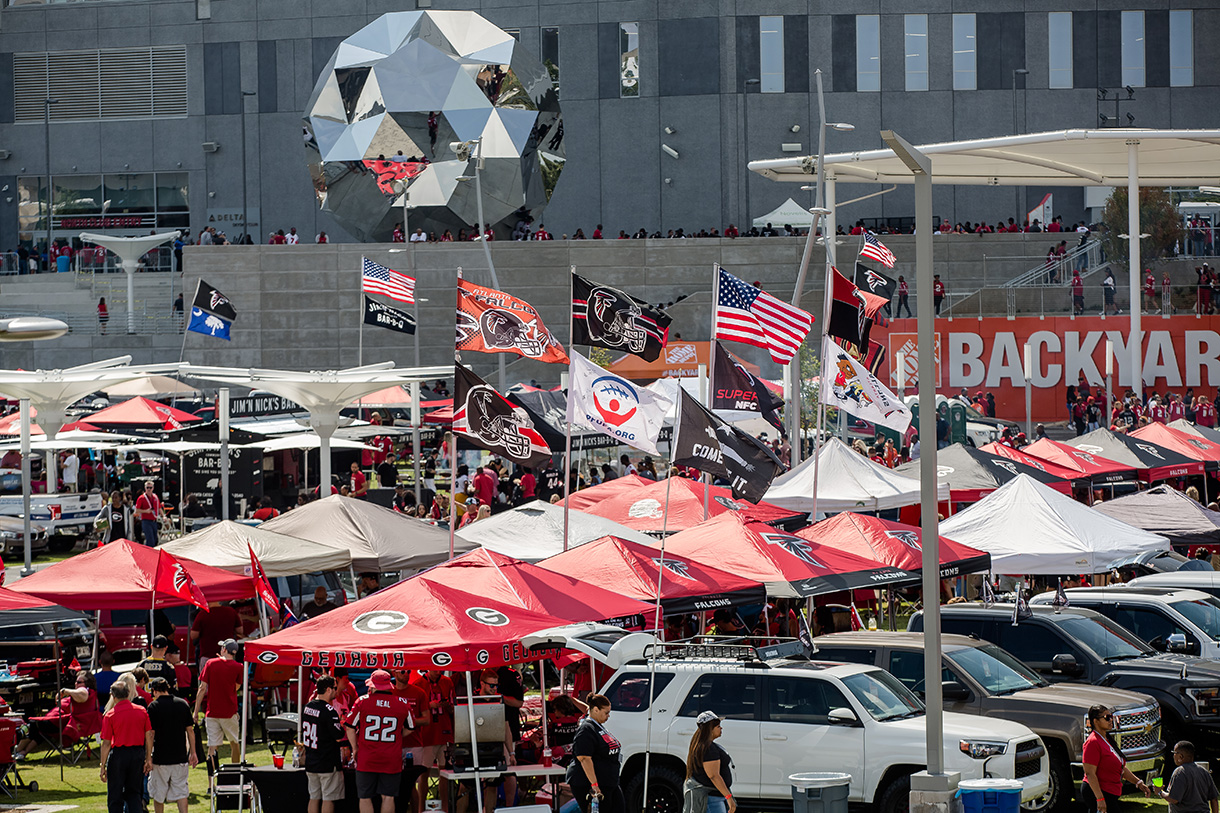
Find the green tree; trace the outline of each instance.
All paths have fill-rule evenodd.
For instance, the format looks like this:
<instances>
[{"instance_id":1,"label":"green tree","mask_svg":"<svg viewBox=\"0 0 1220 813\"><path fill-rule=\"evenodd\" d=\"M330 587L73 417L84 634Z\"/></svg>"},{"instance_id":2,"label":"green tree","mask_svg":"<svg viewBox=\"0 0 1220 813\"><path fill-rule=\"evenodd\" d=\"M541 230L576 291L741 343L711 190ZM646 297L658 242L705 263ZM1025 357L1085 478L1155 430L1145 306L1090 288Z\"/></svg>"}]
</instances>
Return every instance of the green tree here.
<instances>
[{"instance_id":1,"label":"green tree","mask_svg":"<svg viewBox=\"0 0 1220 813\"><path fill-rule=\"evenodd\" d=\"M1142 186L1139 190L1139 215L1141 232L1150 235L1141 242L1141 259L1146 262L1172 256L1175 246L1184 239L1184 229L1167 189ZM1103 221L1107 231L1103 239L1103 244L1106 254L1112 261L1125 265L1128 261L1128 241L1118 236L1128 232L1128 190L1124 187L1114 188L1104 210Z\"/></svg>"},{"instance_id":2,"label":"green tree","mask_svg":"<svg viewBox=\"0 0 1220 813\"><path fill-rule=\"evenodd\" d=\"M819 401L820 365L820 340L817 344L807 341L801 345L798 359L800 366L800 422L802 429L802 434L806 431L812 432L816 430L817 414ZM827 425L830 425L831 415L828 411Z\"/></svg>"}]
</instances>

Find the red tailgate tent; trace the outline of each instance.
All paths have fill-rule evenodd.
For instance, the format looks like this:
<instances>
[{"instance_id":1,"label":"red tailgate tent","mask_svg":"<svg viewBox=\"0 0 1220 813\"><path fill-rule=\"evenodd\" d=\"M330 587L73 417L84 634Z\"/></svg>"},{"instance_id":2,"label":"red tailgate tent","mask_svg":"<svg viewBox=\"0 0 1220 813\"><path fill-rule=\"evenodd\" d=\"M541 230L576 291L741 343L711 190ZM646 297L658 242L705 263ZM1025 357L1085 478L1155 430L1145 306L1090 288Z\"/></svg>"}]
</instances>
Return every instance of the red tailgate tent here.
<instances>
[{"instance_id":1,"label":"red tailgate tent","mask_svg":"<svg viewBox=\"0 0 1220 813\"><path fill-rule=\"evenodd\" d=\"M612 520L640 532L657 534L680 532L705 522L704 505L704 483L683 477L674 477L671 488L665 480L649 482L641 488L624 491L582 508L586 512ZM724 514L737 514L766 523L777 523L800 516L801 512L785 509L764 501L756 505L743 500L735 500L729 488L712 485L710 489L707 519L714 518ZM668 517L665 509L668 499Z\"/></svg>"},{"instance_id":2,"label":"red tailgate tent","mask_svg":"<svg viewBox=\"0 0 1220 813\"><path fill-rule=\"evenodd\" d=\"M0 612L54 606L54 603L35 596L22 593L0 586Z\"/></svg>"},{"instance_id":3,"label":"red tailgate tent","mask_svg":"<svg viewBox=\"0 0 1220 813\"><path fill-rule=\"evenodd\" d=\"M857 588L879 588L906 582L918 582L918 575L871 559L806 540L735 512L729 512L676 535L666 540L666 551L706 563L765 584L768 595L783 597L805 597Z\"/></svg>"},{"instance_id":4,"label":"red tailgate tent","mask_svg":"<svg viewBox=\"0 0 1220 813\"><path fill-rule=\"evenodd\" d=\"M590 506L616 495L645 487L656 482L635 474L627 474L578 491L571 494L567 501L570 508L587 512ZM562 506L566 503L562 501L558 504Z\"/></svg>"},{"instance_id":5,"label":"red tailgate tent","mask_svg":"<svg viewBox=\"0 0 1220 813\"><path fill-rule=\"evenodd\" d=\"M181 606L189 602L154 590L160 551L127 540L121 539L49 566L16 582L12 587L13 591L39 597L71 609L92 611L99 610L149 610L154 607ZM211 602L245 599L255 596L251 577L183 559L179 559L206 599Z\"/></svg>"},{"instance_id":6,"label":"red tailgate tent","mask_svg":"<svg viewBox=\"0 0 1220 813\"><path fill-rule=\"evenodd\" d=\"M839 514L796 532L797 536L820 545L878 561L890 566L916 573L922 572L922 549L920 528L871 516L847 512ZM991 555L943 537L939 537L940 578L953 578L964 574L989 571L991 564Z\"/></svg>"},{"instance_id":7,"label":"red tailgate tent","mask_svg":"<svg viewBox=\"0 0 1220 813\"><path fill-rule=\"evenodd\" d=\"M661 550L609 535L538 562L538 566L651 603L657 600L659 575L661 604L666 613L692 613L740 604L762 604L765 600L765 590L760 581L713 567L688 557L675 555L667 548L664 555L664 574L661 573Z\"/></svg>"},{"instance_id":8,"label":"red tailgate tent","mask_svg":"<svg viewBox=\"0 0 1220 813\"><path fill-rule=\"evenodd\" d=\"M1023 453L1077 472L1079 477L1088 478L1093 486L1133 481L1137 478L1135 467L1056 441L1044 438L1022 448Z\"/></svg>"},{"instance_id":9,"label":"red tailgate tent","mask_svg":"<svg viewBox=\"0 0 1220 813\"><path fill-rule=\"evenodd\" d=\"M174 430L181 429L184 425L203 421L200 417L142 397L136 397L99 411L85 417L89 425L106 429L133 429Z\"/></svg>"},{"instance_id":10,"label":"red tailgate tent","mask_svg":"<svg viewBox=\"0 0 1220 813\"><path fill-rule=\"evenodd\" d=\"M1030 467L1041 470L1052 476L1068 481L1075 485L1088 486L1088 478L1080 472L1040 458L999 442L993 442L982 446L979 450L988 454L1009 459Z\"/></svg>"},{"instance_id":11,"label":"red tailgate tent","mask_svg":"<svg viewBox=\"0 0 1220 813\"><path fill-rule=\"evenodd\" d=\"M1220 470L1220 444L1196 435L1155 422L1129 433L1130 437L1146 441L1159 447L1165 448L1203 463L1205 473Z\"/></svg>"}]
</instances>

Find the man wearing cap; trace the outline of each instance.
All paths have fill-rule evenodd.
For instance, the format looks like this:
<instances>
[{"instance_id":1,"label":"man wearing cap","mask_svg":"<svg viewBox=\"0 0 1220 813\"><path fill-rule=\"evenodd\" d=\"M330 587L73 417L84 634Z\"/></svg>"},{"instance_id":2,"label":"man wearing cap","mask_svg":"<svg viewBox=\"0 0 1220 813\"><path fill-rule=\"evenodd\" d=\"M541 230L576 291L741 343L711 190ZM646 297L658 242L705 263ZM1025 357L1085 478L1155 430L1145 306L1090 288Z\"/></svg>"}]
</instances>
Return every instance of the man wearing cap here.
<instances>
[{"instance_id":1,"label":"man wearing cap","mask_svg":"<svg viewBox=\"0 0 1220 813\"><path fill-rule=\"evenodd\" d=\"M162 677L154 677L149 684L154 698L147 711L153 732L152 767L148 782L148 791L157 813L163 813L165 803L175 802L180 813L187 813L189 792L189 770L198 763L195 747L194 723L189 704L184 700L172 695L169 683Z\"/></svg>"},{"instance_id":2,"label":"man wearing cap","mask_svg":"<svg viewBox=\"0 0 1220 813\"><path fill-rule=\"evenodd\" d=\"M343 799L345 795L345 782L341 767L340 744L346 742L340 716L331 704L337 693L335 677L324 675L317 680L313 699L304 707L302 714L302 738L305 749L305 767L309 796L308 813L333 813L335 801Z\"/></svg>"},{"instance_id":3,"label":"man wearing cap","mask_svg":"<svg viewBox=\"0 0 1220 813\"><path fill-rule=\"evenodd\" d=\"M150 679L163 678L168 682L171 693L177 686L177 674L172 665L168 662L167 653L170 643L169 639L163 635L157 635L152 639L150 656L141 661L137 666L145 669Z\"/></svg>"},{"instance_id":4,"label":"man wearing cap","mask_svg":"<svg viewBox=\"0 0 1220 813\"><path fill-rule=\"evenodd\" d=\"M143 796L143 777L152 767L153 732L147 710L131 703L127 683L115 683L109 691L115 703L113 707L102 716L100 778L107 786L107 813L129 813L140 810Z\"/></svg>"},{"instance_id":5,"label":"man wearing cap","mask_svg":"<svg viewBox=\"0 0 1220 813\"><path fill-rule=\"evenodd\" d=\"M361 813L373 813L373 797L381 796L380 813L394 813L403 770L404 732L414 728L409 702L393 693L394 685L390 673L384 670L375 670L366 682L369 692L357 700L344 723L356 766L356 785Z\"/></svg>"},{"instance_id":6,"label":"man wearing cap","mask_svg":"<svg viewBox=\"0 0 1220 813\"><path fill-rule=\"evenodd\" d=\"M231 762L236 763L240 760L240 731L238 717L239 706L238 698L245 666L235 660L238 650L238 643L230 638L221 643L218 657L208 660L201 671L193 715L198 718L205 700L207 704L205 720L209 761L215 763L216 753L223 740L228 740L231 750Z\"/></svg>"}]
</instances>

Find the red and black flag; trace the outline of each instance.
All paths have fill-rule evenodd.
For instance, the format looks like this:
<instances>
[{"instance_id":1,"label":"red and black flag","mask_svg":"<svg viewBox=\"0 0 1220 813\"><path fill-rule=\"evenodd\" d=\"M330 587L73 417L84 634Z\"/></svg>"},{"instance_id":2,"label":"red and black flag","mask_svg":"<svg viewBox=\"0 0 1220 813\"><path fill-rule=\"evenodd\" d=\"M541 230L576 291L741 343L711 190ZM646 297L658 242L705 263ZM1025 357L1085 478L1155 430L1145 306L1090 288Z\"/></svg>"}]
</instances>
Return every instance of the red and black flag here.
<instances>
[{"instance_id":1,"label":"red and black flag","mask_svg":"<svg viewBox=\"0 0 1220 813\"><path fill-rule=\"evenodd\" d=\"M506 352L548 363L568 363L569 359L560 342L556 340L543 324L536 310L529 303L498 290L477 285L460 278L457 281L457 328L456 349L493 353Z\"/></svg>"},{"instance_id":2,"label":"red and black flag","mask_svg":"<svg viewBox=\"0 0 1220 813\"><path fill-rule=\"evenodd\" d=\"M524 410L515 406L465 366L456 364L455 371L453 431L469 441L473 445L525 466L535 467L549 459L552 453L543 437L535 428Z\"/></svg>"},{"instance_id":3,"label":"red and black flag","mask_svg":"<svg viewBox=\"0 0 1220 813\"><path fill-rule=\"evenodd\" d=\"M572 278L572 344L601 347L612 350L619 350L639 356L647 361L655 361L666 344L671 317L619 289L596 283L573 273Z\"/></svg>"},{"instance_id":4,"label":"red and black flag","mask_svg":"<svg viewBox=\"0 0 1220 813\"><path fill-rule=\"evenodd\" d=\"M880 308L886 304L887 300L859 288L834 268L832 278L832 296L829 322L826 334L858 348L868 347L868 338L872 323Z\"/></svg>"},{"instance_id":5,"label":"red and black flag","mask_svg":"<svg viewBox=\"0 0 1220 813\"><path fill-rule=\"evenodd\" d=\"M783 399L759 379L751 374L716 341L713 341L713 371L714 387L712 408L718 410L735 410L755 412L782 432L783 426L778 410L784 405Z\"/></svg>"}]
</instances>

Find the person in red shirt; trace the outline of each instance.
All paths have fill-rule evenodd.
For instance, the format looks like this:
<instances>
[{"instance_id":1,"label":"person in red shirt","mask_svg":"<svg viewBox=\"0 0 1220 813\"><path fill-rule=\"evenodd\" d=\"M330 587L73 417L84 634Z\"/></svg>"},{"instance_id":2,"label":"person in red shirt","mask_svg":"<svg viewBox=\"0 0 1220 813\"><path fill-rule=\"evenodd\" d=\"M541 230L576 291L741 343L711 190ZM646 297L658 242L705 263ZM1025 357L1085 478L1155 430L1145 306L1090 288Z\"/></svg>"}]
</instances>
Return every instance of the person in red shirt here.
<instances>
[{"instance_id":1,"label":"person in red shirt","mask_svg":"<svg viewBox=\"0 0 1220 813\"><path fill-rule=\"evenodd\" d=\"M361 470L358 462L352 461L350 469L350 486L351 496L360 499L365 499L367 495L367 479Z\"/></svg>"},{"instance_id":2,"label":"person in red shirt","mask_svg":"<svg viewBox=\"0 0 1220 813\"><path fill-rule=\"evenodd\" d=\"M536 478L530 467L523 467L519 483L521 491L519 505L536 499L536 487L537 483Z\"/></svg>"},{"instance_id":3,"label":"person in red shirt","mask_svg":"<svg viewBox=\"0 0 1220 813\"><path fill-rule=\"evenodd\" d=\"M1217 410L1214 404L1203 396L1197 396L1195 400L1195 424L1210 428L1216 425Z\"/></svg>"},{"instance_id":4,"label":"person in red shirt","mask_svg":"<svg viewBox=\"0 0 1220 813\"><path fill-rule=\"evenodd\" d=\"M1081 315L1084 310L1084 283L1080 276L1079 268L1073 271L1073 277L1070 284L1071 286L1073 301L1073 306L1075 315Z\"/></svg>"},{"instance_id":5,"label":"person in red shirt","mask_svg":"<svg viewBox=\"0 0 1220 813\"><path fill-rule=\"evenodd\" d=\"M192 695L193 676L190 667L182 663L180 647L171 642L167 652L167 660L174 670L176 677L176 695L185 699L191 699Z\"/></svg>"},{"instance_id":6,"label":"person in red shirt","mask_svg":"<svg viewBox=\"0 0 1220 813\"><path fill-rule=\"evenodd\" d=\"M603 239L602 226L601 224L598 224L593 233L592 239L598 240Z\"/></svg>"},{"instance_id":7,"label":"person in red shirt","mask_svg":"<svg viewBox=\"0 0 1220 813\"><path fill-rule=\"evenodd\" d=\"M332 674L336 681L336 694L331 704L339 714L341 718L346 719L351 709L359 698L359 693L351 681L349 673L346 668L339 667L332 670Z\"/></svg>"},{"instance_id":8,"label":"person in red shirt","mask_svg":"<svg viewBox=\"0 0 1220 813\"><path fill-rule=\"evenodd\" d=\"M1111 737L1114 723L1112 710L1102 705L1094 705L1088 710L1088 721L1091 732L1083 745L1082 760L1085 779L1082 790L1088 809L1106 813L1111 805L1118 809L1124 780L1131 782L1146 796L1150 795L1150 790L1144 782L1133 774Z\"/></svg>"},{"instance_id":9,"label":"person in red shirt","mask_svg":"<svg viewBox=\"0 0 1220 813\"><path fill-rule=\"evenodd\" d=\"M907 312L907 317L911 317L912 315L909 305L909 285L905 279L901 274L898 279L898 285L897 289L898 295L898 304L896 312L895 310L896 317L901 317L901 312L904 307Z\"/></svg>"},{"instance_id":10,"label":"person in red shirt","mask_svg":"<svg viewBox=\"0 0 1220 813\"><path fill-rule=\"evenodd\" d=\"M1152 400L1149 404L1148 413L1151 421L1162 424L1166 424L1167 413L1166 409L1162 404L1159 398Z\"/></svg>"},{"instance_id":11,"label":"person in red shirt","mask_svg":"<svg viewBox=\"0 0 1220 813\"><path fill-rule=\"evenodd\" d=\"M208 661L201 672L193 715L198 719L205 700L207 704L205 720L209 761L215 764L216 754L222 741L228 740L231 751L231 762L238 763L240 756L240 732L238 716L239 708L239 693L245 666L235 660L239 647L235 640L229 639L220 644L219 656Z\"/></svg>"},{"instance_id":12,"label":"person in red shirt","mask_svg":"<svg viewBox=\"0 0 1220 813\"><path fill-rule=\"evenodd\" d=\"M260 521L266 521L278 517L280 512L271 505L269 501L265 506L260 497L255 497L251 518Z\"/></svg>"},{"instance_id":13,"label":"person in red shirt","mask_svg":"<svg viewBox=\"0 0 1220 813\"><path fill-rule=\"evenodd\" d=\"M1186 415L1186 406L1180 395L1174 394L1170 396L1170 400L1166 408L1166 413L1167 421L1171 422L1180 419L1185 419Z\"/></svg>"},{"instance_id":14,"label":"person in red shirt","mask_svg":"<svg viewBox=\"0 0 1220 813\"><path fill-rule=\"evenodd\" d=\"M429 705L429 695L424 689L411 682L412 673L406 669L393 672L394 684L394 694L408 702L415 727L404 739L404 748L411 760L411 767L416 771L422 771L426 774L432 763L424 763L424 752L422 736L423 729L431 723L431 713ZM422 811L425 796L421 794L417 782L412 789L413 797L413 810Z\"/></svg>"},{"instance_id":15,"label":"person in red shirt","mask_svg":"<svg viewBox=\"0 0 1220 813\"><path fill-rule=\"evenodd\" d=\"M241 636L241 617L233 607L216 602L210 602L208 611L197 615L192 625L190 636L201 669L211 655L219 650L222 641Z\"/></svg>"},{"instance_id":16,"label":"person in red shirt","mask_svg":"<svg viewBox=\"0 0 1220 813\"><path fill-rule=\"evenodd\" d=\"M1155 293L1156 280L1151 268L1145 268L1144 289L1143 288L1146 304L1146 309L1150 314L1156 308Z\"/></svg>"},{"instance_id":17,"label":"person in red shirt","mask_svg":"<svg viewBox=\"0 0 1220 813\"><path fill-rule=\"evenodd\" d=\"M945 285L941 280L939 275L934 275L933 292L933 302L936 315L940 315L940 310L941 304L945 296Z\"/></svg>"},{"instance_id":18,"label":"person in red shirt","mask_svg":"<svg viewBox=\"0 0 1220 813\"><path fill-rule=\"evenodd\" d=\"M150 719L146 710L130 702L128 685L118 682L110 688L114 706L103 715L101 732L100 777L107 786L107 813L122 813L141 809L144 775L152 770L153 733Z\"/></svg>"},{"instance_id":19,"label":"person in red shirt","mask_svg":"<svg viewBox=\"0 0 1220 813\"><path fill-rule=\"evenodd\" d=\"M143 543L150 547L156 547L158 543L158 519L162 513L162 504L155 492L154 482L149 481L145 483L143 492L137 499L134 506L136 519L140 521L143 534Z\"/></svg>"},{"instance_id":20,"label":"person in red shirt","mask_svg":"<svg viewBox=\"0 0 1220 813\"><path fill-rule=\"evenodd\" d=\"M479 504L491 506L495 501L497 490L497 478L485 467L479 466L472 481L472 485L479 500Z\"/></svg>"},{"instance_id":21,"label":"person in red shirt","mask_svg":"<svg viewBox=\"0 0 1220 813\"><path fill-rule=\"evenodd\" d=\"M370 692L358 699L344 722L356 767L356 785L361 813L373 813L372 797L381 796L380 813L393 813L402 777L404 733L414 728L409 702L393 693L394 684L390 674L383 670L375 670L366 682Z\"/></svg>"}]
</instances>

